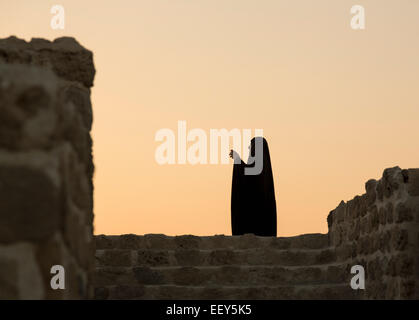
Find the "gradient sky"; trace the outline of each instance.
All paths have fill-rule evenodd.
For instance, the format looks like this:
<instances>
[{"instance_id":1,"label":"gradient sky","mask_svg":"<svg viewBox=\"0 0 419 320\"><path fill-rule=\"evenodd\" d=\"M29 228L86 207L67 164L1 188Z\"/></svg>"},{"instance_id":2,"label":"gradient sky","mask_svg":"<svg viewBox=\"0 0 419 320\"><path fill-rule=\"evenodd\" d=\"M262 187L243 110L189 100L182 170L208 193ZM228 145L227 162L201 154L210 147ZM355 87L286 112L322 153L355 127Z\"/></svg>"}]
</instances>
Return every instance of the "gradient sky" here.
<instances>
[{"instance_id":1,"label":"gradient sky","mask_svg":"<svg viewBox=\"0 0 419 320\"><path fill-rule=\"evenodd\" d=\"M93 52L97 71L92 97L94 111L95 209L95 234L150 233L210 235L230 233L230 200L232 165L158 165L153 157L158 144L154 139L155 132L162 128L177 129L177 120L186 120L189 128L201 128L208 132L212 128L262 128L269 143L275 184L278 213L278 236L327 231L326 216L341 202L364 192L364 183L371 178L380 178L384 168L398 165L403 168L419 166L419 0L316 0L251 0L182 0L116 1L76 0L42 1L4 1L0 1L0 38L14 35L29 40L33 37L52 39L62 36L72 36ZM55 4L62 4L66 11L66 29L58 31L50 29L50 7ZM350 8L356 4L364 5L366 12L366 30L355 31L350 28Z\"/></svg>"}]
</instances>

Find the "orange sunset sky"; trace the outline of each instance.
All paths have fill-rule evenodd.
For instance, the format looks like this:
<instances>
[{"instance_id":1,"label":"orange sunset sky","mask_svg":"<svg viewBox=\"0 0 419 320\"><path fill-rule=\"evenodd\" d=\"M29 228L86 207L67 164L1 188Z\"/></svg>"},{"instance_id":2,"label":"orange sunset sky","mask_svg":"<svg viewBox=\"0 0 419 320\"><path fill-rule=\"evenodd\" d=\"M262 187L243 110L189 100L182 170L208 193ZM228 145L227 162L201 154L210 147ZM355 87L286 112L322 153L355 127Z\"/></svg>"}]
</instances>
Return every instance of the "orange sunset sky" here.
<instances>
[{"instance_id":1,"label":"orange sunset sky","mask_svg":"<svg viewBox=\"0 0 419 320\"><path fill-rule=\"evenodd\" d=\"M403 168L419 166L419 0L413 0L285 0L168 0L130 1L62 0L58 1L2 0L0 4L0 38L14 35L29 40L33 37L52 39L70 35L93 52L97 71L92 96L94 115L93 128L95 171L95 234L150 233L210 235L230 233L230 200L232 165L158 165L154 157L159 142L154 141L155 132L163 128L177 129L177 120L186 120L188 129L202 128L209 134L209 129L262 128L270 146L278 212L278 236L327 231L326 216L341 202L364 192L364 183L371 178L380 178L384 168L398 165ZM364 5L366 15L366 30L352 30L350 8L356 4ZM65 7L65 30L54 30L50 28L51 8L56 3Z\"/></svg>"}]
</instances>

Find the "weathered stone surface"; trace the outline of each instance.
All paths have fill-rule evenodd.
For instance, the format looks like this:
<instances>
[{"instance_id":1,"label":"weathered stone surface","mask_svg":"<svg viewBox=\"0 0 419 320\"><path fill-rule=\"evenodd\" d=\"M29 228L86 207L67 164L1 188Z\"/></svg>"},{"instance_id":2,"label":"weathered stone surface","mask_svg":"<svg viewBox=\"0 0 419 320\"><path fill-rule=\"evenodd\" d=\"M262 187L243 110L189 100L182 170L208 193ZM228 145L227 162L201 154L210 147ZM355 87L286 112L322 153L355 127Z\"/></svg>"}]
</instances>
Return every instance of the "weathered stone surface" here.
<instances>
[{"instance_id":1,"label":"weathered stone surface","mask_svg":"<svg viewBox=\"0 0 419 320\"><path fill-rule=\"evenodd\" d=\"M115 299L119 300L123 299L138 299L143 297L145 293L145 287L143 286L137 286L129 285L131 286L125 285L127 286L116 286L112 287L109 291L109 299Z\"/></svg>"},{"instance_id":2,"label":"weathered stone surface","mask_svg":"<svg viewBox=\"0 0 419 320\"><path fill-rule=\"evenodd\" d=\"M131 268L121 267L97 267L93 279L93 283L95 287L99 287L112 285L116 284L123 285L129 285L137 282L133 271Z\"/></svg>"},{"instance_id":3,"label":"weathered stone surface","mask_svg":"<svg viewBox=\"0 0 419 320\"><path fill-rule=\"evenodd\" d=\"M92 52L82 47L74 38L66 37L58 38L51 42L43 39L33 39L29 42L14 37L10 37L5 39L0 39L0 63L11 64L30 64L52 69L58 76L71 81L78 81L88 88L93 86L93 81L95 74L95 70L93 62L93 56Z\"/></svg>"},{"instance_id":4,"label":"weathered stone surface","mask_svg":"<svg viewBox=\"0 0 419 320\"><path fill-rule=\"evenodd\" d=\"M216 265L231 264L235 264L239 262L238 258L240 254L230 249L217 249L215 250L210 252L208 256L207 261L208 265ZM249 258L248 255L247 258ZM252 258L251 256L250 259Z\"/></svg>"},{"instance_id":5,"label":"weathered stone surface","mask_svg":"<svg viewBox=\"0 0 419 320\"><path fill-rule=\"evenodd\" d=\"M369 206L375 203L376 199L376 191L377 181L373 179L367 181L365 185L366 193L366 197L367 205Z\"/></svg>"},{"instance_id":6,"label":"weathered stone surface","mask_svg":"<svg viewBox=\"0 0 419 320\"><path fill-rule=\"evenodd\" d=\"M42 284L42 276L35 257L36 249L34 245L26 243L18 243L15 244L0 246L0 266L2 266L0 274L0 281L1 285L0 295L2 299L44 299L44 288Z\"/></svg>"},{"instance_id":7,"label":"weathered stone surface","mask_svg":"<svg viewBox=\"0 0 419 320\"><path fill-rule=\"evenodd\" d=\"M140 250L116 249L100 249L96 250L96 265L100 267L103 266L148 266L154 267L163 266L210 266L233 265L269 265L292 266L315 265L329 263L333 263L336 258L336 254L334 250L330 249L294 249L280 250L267 247L268 248L232 249L194 250L181 249L175 250L141 249ZM351 252L351 246L349 249L349 257Z\"/></svg>"},{"instance_id":8,"label":"weathered stone surface","mask_svg":"<svg viewBox=\"0 0 419 320\"><path fill-rule=\"evenodd\" d=\"M414 219L411 208L408 207L402 203L400 203L396 206L395 210L396 222L399 223L407 221L411 221Z\"/></svg>"},{"instance_id":9,"label":"weathered stone surface","mask_svg":"<svg viewBox=\"0 0 419 320\"><path fill-rule=\"evenodd\" d=\"M370 299L378 299L387 298L397 299L413 298L417 296L419 291L419 281L413 276L419 274L419 213L419 199L416 195L416 175L417 169L401 170L398 166L384 170L382 180L371 180L366 183L366 194L362 196L341 204L329 214L329 236L332 245L336 247L336 259L343 262L348 261L362 265L367 269L368 278L367 289L363 298ZM368 208L365 215L358 212L358 205L363 197ZM357 222L360 226L360 237L357 238ZM402 291L401 284L404 280L405 286ZM341 212L346 212L343 219Z\"/></svg>"},{"instance_id":10,"label":"weathered stone surface","mask_svg":"<svg viewBox=\"0 0 419 320\"><path fill-rule=\"evenodd\" d=\"M99 266L131 266L132 264L132 254L131 250L121 249L115 249L111 250L104 250L96 251L96 265Z\"/></svg>"},{"instance_id":11,"label":"weathered stone surface","mask_svg":"<svg viewBox=\"0 0 419 320\"><path fill-rule=\"evenodd\" d=\"M7 243L18 241L36 240L44 238L50 235L60 228L63 219L60 204L61 193L59 188L43 170L22 165L2 164L1 155L0 151L0 242Z\"/></svg>"},{"instance_id":12,"label":"weathered stone surface","mask_svg":"<svg viewBox=\"0 0 419 320\"><path fill-rule=\"evenodd\" d=\"M108 299L109 295L109 288L105 287L96 287L94 293L94 298L97 300L104 300Z\"/></svg>"},{"instance_id":13,"label":"weathered stone surface","mask_svg":"<svg viewBox=\"0 0 419 320\"><path fill-rule=\"evenodd\" d=\"M12 299L14 300L19 299L18 274L18 263L14 260L9 257L5 257L0 254L0 289L1 287L0 294L0 300L8 299Z\"/></svg>"},{"instance_id":14,"label":"weathered stone surface","mask_svg":"<svg viewBox=\"0 0 419 320\"><path fill-rule=\"evenodd\" d=\"M419 196L419 169L409 169L407 170L408 178L408 189L409 195L414 196Z\"/></svg>"},{"instance_id":15,"label":"weathered stone surface","mask_svg":"<svg viewBox=\"0 0 419 320\"><path fill-rule=\"evenodd\" d=\"M399 167L395 167L391 168L388 168L384 170L382 179L384 196L387 198L391 197L395 190L397 190L399 187L403 182L403 178L401 170Z\"/></svg>"},{"instance_id":16,"label":"weathered stone surface","mask_svg":"<svg viewBox=\"0 0 419 320\"><path fill-rule=\"evenodd\" d=\"M141 266L145 265L152 266L158 266L171 265L175 259L172 258L168 250L146 250L142 249L137 251L137 265Z\"/></svg>"},{"instance_id":17,"label":"weathered stone surface","mask_svg":"<svg viewBox=\"0 0 419 320\"><path fill-rule=\"evenodd\" d=\"M51 71L38 68L19 65L0 65L0 148L5 148L10 150L14 150L34 148L50 148L53 144L54 135L57 125L57 114L56 110L58 101L57 98L58 79Z\"/></svg>"},{"instance_id":18,"label":"weathered stone surface","mask_svg":"<svg viewBox=\"0 0 419 320\"><path fill-rule=\"evenodd\" d=\"M95 237L96 241L97 249L117 248L122 249L151 249L166 250L187 249L192 250L197 249L208 250L220 248L251 249L249 248L264 248L269 247L277 249L319 249L328 247L328 234L309 234L293 237L284 238L266 237L259 237L249 234L241 236L229 236L199 237L183 236L173 237L160 234L148 234L141 236L130 234L131 235L111 236L101 235Z\"/></svg>"},{"instance_id":19,"label":"weathered stone surface","mask_svg":"<svg viewBox=\"0 0 419 320\"><path fill-rule=\"evenodd\" d=\"M393 222L393 205L390 201L386 206L386 223L388 224L392 224Z\"/></svg>"},{"instance_id":20,"label":"weathered stone surface","mask_svg":"<svg viewBox=\"0 0 419 320\"><path fill-rule=\"evenodd\" d=\"M138 283L143 284L160 284L164 282L165 278L165 274L159 270L154 269L147 267L133 267L132 271Z\"/></svg>"},{"instance_id":21,"label":"weathered stone surface","mask_svg":"<svg viewBox=\"0 0 419 320\"><path fill-rule=\"evenodd\" d=\"M93 84L94 70L91 52L84 49L74 39L62 38L52 42L34 38L30 43L13 37L0 40L0 243L6 243L10 251L0 248L0 265L5 269L14 266L16 274L10 273L14 286L4 280L8 292L3 292L3 280L0 276L2 298L39 299L84 299L93 296L93 288L89 280L94 268L93 215L93 177L92 144L90 134L92 115L89 87ZM50 285L51 275L50 270L53 265L61 265L65 268L66 290L52 290Z\"/></svg>"}]
</instances>

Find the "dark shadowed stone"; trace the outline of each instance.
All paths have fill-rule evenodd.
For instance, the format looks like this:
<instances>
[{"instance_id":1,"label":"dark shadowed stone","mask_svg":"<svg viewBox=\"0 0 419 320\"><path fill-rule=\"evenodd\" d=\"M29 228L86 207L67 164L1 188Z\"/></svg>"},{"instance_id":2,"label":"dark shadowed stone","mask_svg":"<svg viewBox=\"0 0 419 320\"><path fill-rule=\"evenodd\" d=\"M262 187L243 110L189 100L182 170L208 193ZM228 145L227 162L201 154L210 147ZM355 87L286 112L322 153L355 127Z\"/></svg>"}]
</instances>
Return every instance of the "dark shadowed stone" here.
<instances>
[{"instance_id":1,"label":"dark shadowed stone","mask_svg":"<svg viewBox=\"0 0 419 320\"><path fill-rule=\"evenodd\" d=\"M136 279L139 284L148 284L152 285L161 284L164 282L164 275L160 272L158 270L154 270L148 267L134 267L133 270L134 275Z\"/></svg>"},{"instance_id":2,"label":"dark shadowed stone","mask_svg":"<svg viewBox=\"0 0 419 320\"><path fill-rule=\"evenodd\" d=\"M383 175L382 183L383 187L383 192L385 197L388 198L392 195L394 191L398 189L399 185L399 179L397 178L401 177L400 182L403 180L400 175L402 170L398 167L394 167L392 168L388 168L384 170Z\"/></svg>"},{"instance_id":3,"label":"dark shadowed stone","mask_svg":"<svg viewBox=\"0 0 419 320\"><path fill-rule=\"evenodd\" d=\"M366 215L368 210L368 208L369 206L367 202L367 198L365 194L360 197L359 208L359 216L362 217Z\"/></svg>"},{"instance_id":4,"label":"dark shadowed stone","mask_svg":"<svg viewBox=\"0 0 419 320\"><path fill-rule=\"evenodd\" d=\"M400 289L399 280L400 279L388 277L387 278L386 280L387 286L385 293L385 298L388 299L395 299L399 297L400 292L399 287Z\"/></svg>"},{"instance_id":5,"label":"dark shadowed stone","mask_svg":"<svg viewBox=\"0 0 419 320\"><path fill-rule=\"evenodd\" d=\"M385 231L387 232L383 232L378 235L379 247L380 250L384 253L389 252L390 250L390 243L391 235L390 231Z\"/></svg>"},{"instance_id":6,"label":"dark shadowed stone","mask_svg":"<svg viewBox=\"0 0 419 320\"><path fill-rule=\"evenodd\" d=\"M391 232L391 243L394 250L403 251L407 247L409 239L408 232L407 230L396 228L394 228Z\"/></svg>"},{"instance_id":7,"label":"dark shadowed stone","mask_svg":"<svg viewBox=\"0 0 419 320\"><path fill-rule=\"evenodd\" d=\"M245 235L239 237L240 240L237 248L242 249L255 248L263 246L264 240L262 240L262 237L258 237L253 234L243 234ZM265 240L267 239L266 237Z\"/></svg>"},{"instance_id":8,"label":"dark shadowed stone","mask_svg":"<svg viewBox=\"0 0 419 320\"><path fill-rule=\"evenodd\" d=\"M19 287L18 270L18 266L16 261L0 256L0 301L5 299L10 300L15 300L19 299L19 290L18 285Z\"/></svg>"},{"instance_id":9,"label":"dark shadowed stone","mask_svg":"<svg viewBox=\"0 0 419 320\"><path fill-rule=\"evenodd\" d=\"M371 211L369 214L369 221L368 219L369 227L369 231L367 232L373 232L377 230L379 226L379 220L378 211L376 206L374 206L375 210Z\"/></svg>"},{"instance_id":10,"label":"dark shadowed stone","mask_svg":"<svg viewBox=\"0 0 419 320\"><path fill-rule=\"evenodd\" d=\"M389 224L393 223L393 205L390 201L386 206L386 220L387 224Z\"/></svg>"},{"instance_id":11,"label":"dark shadowed stone","mask_svg":"<svg viewBox=\"0 0 419 320\"><path fill-rule=\"evenodd\" d=\"M342 283L348 281L350 278L350 273L347 272L345 268L336 266L329 266L327 269L326 280L327 278L328 283Z\"/></svg>"},{"instance_id":12,"label":"dark shadowed stone","mask_svg":"<svg viewBox=\"0 0 419 320\"><path fill-rule=\"evenodd\" d=\"M399 223L407 221L412 221L413 219L412 209L406 206L402 203L399 203L396 207L395 212L396 222Z\"/></svg>"},{"instance_id":13,"label":"dark shadowed stone","mask_svg":"<svg viewBox=\"0 0 419 320\"><path fill-rule=\"evenodd\" d=\"M297 250L287 250L279 253L279 259L283 265L291 266L302 265L309 263L308 258L306 252Z\"/></svg>"},{"instance_id":14,"label":"dark shadowed stone","mask_svg":"<svg viewBox=\"0 0 419 320\"><path fill-rule=\"evenodd\" d=\"M368 280L368 286L366 290L365 289L366 298L369 299L383 299L385 295L386 289L387 284L383 282L378 280Z\"/></svg>"},{"instance_id":15,"label":"dark shadowed stone","mask_svg":"<svg viewBox=\"0 0 419 320\"><path fill-rule=\"evenodd\" d=\"M100 255L96 255L97 264L98 263L102 266L131 266L132 262L131 259L131 250L125 249L115 249L111 250L106 250Z\"/></svg>"},{"instance_id":16,"label":"dark shadowed stone","mask_svg":"<svg viewBox=\"0 0 419 320\"><path fill-rule=\"evenodd\" d=\"M351 229L349 235L349 240L357 240L359 238L360 234L360 221L361 220L357 219L352 223L351 224Z\"/></svg>"},{"instance_id":17,"label":"dark shadowed stone","mask_svg":"<svg viewBox=\"0 0 419 320\"><path fill-rule=\"evenodd\" d=\"M176 245L173 240L173 237L169 237L163 234L146 234L145 236L144 234L145 247L149 249L156 249L160 250L167 249L176 249Z\"/></svg>"},{"instance_id":18,"label":"dark shadowed stone","mask_svg":"<svg viewBox=\"0 0 419 320\"><path fill-rule=\"evenodd\" d=\"M37 65L51 68L58 76L71 81L78 81L88 88L93 86L93 81L95 74L95 70L93 62L93 53L80 45L74 38L66 37L58 38L51 42L47 40L39 39L33 39L29 42L17 38L13 36L5 39L0 39L0 63L10 63Z\"/></svg>"},{"instance_id":19,"label":"dark shadowed stone","mask_svg":"<svg viewBox=\"0 0 419 320\"><path fill-rule=\"evenodd\" d=\"M369 232L368 229L369 225L368 227L369 216L364 216L360 221L360 228L361 234L364 234Z\"/></svg>"},{"instance_id":20,"label":"dark shadowed stone","mask_svg":"<svg viewBox=\"0 0 419 320\"><path fill-rule=\"evenodd\" d=\"M109 289L105 287L96 287L94 291L94 298L97 300L104 300L108 299L109 295Z\"/></svg>"},{"instance_id":21,"label":"dark shadowed stone","mask_svg":"<svg viewBox=\"0 0 419 320\"><path fill-rule=\"evenodd\" d=\"M272 239L271 244L272 247L278 249L286 249L290 248L291 244L291 240L287 238L283 237L278 237L280 238L276 238Z\"/></svg>"},{"instance_id":22,"label":"dark shadowed stone","mask_svg":"<svg viewBox=\"0 0 419 320\"><path fill-rule=\"evenodd\" d=\"M364 204L365 200L364 198L360 196L356 196L351 202L352 202L352 204L349 208L349 204L348 202L347 215L346 219L348 220L355 219L363 215L363 211L364 211L366 207Z\"/></svg>"},{"instance_id":23,"label":"dark shadowed stone","mask_svg":"<svg viewBox=\"0 0 419 320\"><path fill-rule=\"evenodd\" d=\"M409 254L402 254L404 253L400 254L396 257L396 272L398 276L403 277L407 277L413 275L415 269L414 258L408 255Z\"/></svg>"},{"instance_id":24,"label":"dark shadowed stone","mask_svg":"<svg viewBox=\"0 0 419 320\"><path fill-rule=\"evenodd\" d=\"M0 147L13 150L17 150L22 136L22 127L24 122L26 118L24 113L21 109L16 108L13 100L14 96L13 94L10 94L10 90L4 89L2 87L2 79L0 79Z\"/></svg>"},{"instance_id":25,"label":"dark shadowed stone","mask_svg":"<svg viewBox=\"0 0 419 320\"><path fill-rule=\"evenodd\" d=\"M348 244L345 244L337 248L336 249L336 254L339 261L344 261L352 257L352 249L353 251L352 245Z\"/></svg>"},{"instance_id":26,"label":"dark shadowed stone","mask_svg":"<svg viewBox=\"0 0 419 320\"><path fill-rule=\"evenodd\" d=\"M145 292L145 290L144 286L120 285L122 286L117 286L111 289L110 291L110 295L109 299L120 299L124 300L129 299L138 299L144 296Z\"/></svg>"},{"instance_id":27,"label":"dark shadowed stone","mask_svg":"<svg viewBox=\"0 0 419 320\"><path fill-rule=\"evenodd\" d=\"M93 284L96 286L107 286L116 284L125 285L129 285L134 283L136 279L133 273L131 268L123 267L97 267L93 279Z\"/></svg>"},{"instance_id":28,"label":"dark shadowed stone","mask_svg":"<svg viewBox=\"0 0 419 320\"><path fill-rule=\"evenodd\" d=\"M291 241L291 248L300 249L322 249L327 247L328 245L328 235L326 234L315 233L311 234L305 234L298 236L289 238Z\"/></svg>"},{"instance_id":29,"label":"dark shadowed stone","mask_svg":"<svg viewBox=\"0 0 419 320\"><path fill-rule=\"evenodd\" d=\"M39 85L38 86L34 86L30 87L25 90L17 97L16 104L28 117L32 117L37 114L38 110L48 108L50 101L50 96L43 87Z\"/></svg>"},{"instance_id":30,"label":"dark shadowed stone","mask_svg":"<svg viewBox=\"0 0 419 320\"><path fill-rule=\"evenodd\" d=\"M381 207L378 212L379 222L381 225L385 225L386 223L387 214L387 210L383 207Z\"/></svg>"},{"instance_id":31,"label":"dark shadowed stone","mask_svg":"<svg viewBox=\"0 0 419 320\"><path fill-rule=\"evenodd\" d=\"M370 180L365 183L366 194L366 198L367 204L368 206L373 205L376 199L376 189L377 181L373 179Z\"/></svg>"},{"instance_id":32,"label":"dark shadowed stone","mask_svg":"<svg viewBox=\"0 0 419 320\"><path fill-rule=\"evenodd\" d=\"M381 180L377 182L376 188L377 196L378 200L382 201L383 199L384 190L382 180Z\"/></svg>"},{"instance_id":33,"label":"dark shadowed stone","mask_svg":"<svg viewBox=\"0 0 419 320\"><path fill-rule=\"evenodd\" d=\"M172 270L171 275L171 280L173 284L180 285L201 285L208 282L210 278L210 272L204 272L207 270L201 268L193 267L180 267Z\"/></svg>"},{"instance_id":34,"label":"dark shadowed stone","mask_svg":"<svg viewBox=\"0 0 419 320\"><path fill-rule=\"evenodd\" d=\"M138 250L137 253L137 265L159 266L170 265L169 252L170 251L164 250Z\"/></svg>"},{"instance_id":35,"label":"dark shadowed stone","mask_svg":"<svg viewBox=\"0 0 419 320\"><path fill-rule=\"evenodd\" d=\"M408 187L408 191L411 196L419 196L419 169L408 169L408 183L409 183Z\"/></svg>"},{"instance_id":36,"label":"dark shadowed stone","mask_svg":"<svg viewBox=\"0 0 419 320\"><path fill-rule=\"evenodd\" d=\"M345 218L346 206L345 202L343 201L341 201L339 205L335 210L336 221L339 222L343 222Z\"/></svg>"},{"instance_id":37,"label":"dark shadowed stone","mask_svg":"<svg viewBox=\"0 0 419 320\"><path fill-rule=\"evenodd\" d=\"M238 262L235 255L233 250L226 249L219 249L211 252L208 258L208 264L214 265L233 264L238 263Z\"/></svg>"},{"instance_id":38,"label":"dark shadowed stone","mask_svg":"<svg viewBox=\"0 0 419 320\"><path fill-rule=\"evenodd\" d=\"M174 237L174 242L178 248L183 249L199 249L201 241L202 241L200 237L196 236L188 235L184 235L182 236L178 236Z\"/></svg>"},{"instance_id":39,"label":"dark shadowed stone","mask_svg":"<svg viewBox=\"0 0 419 320\"><path fill-rule=\"evenodd\" d=\"M125 234L118 237L118 248L121 249L137 249L142 246L144 245L144 239L142 236L138 236L133 234Z\"/></svg>"},{"instance_id":40,"label":"dark shadowed stone","mask_svg":"<svg viewBox=\"0 0 419 320\"><path fill-rule=\"evenodd\" d=\"M77 114L79 114L81 118L85 128L90 132L93 120L92 105L90 99L90 90L77 83L71 82L65 84L60 90L64 103L71 103L75 106Z\"/></svg>"},{"instance_id":41,"label":"dark shadowed stone","mask_svg":"<svg viewBox=\"0 0 419 320\"><path fill-rule=\"evenodd\" d=\"M403 299L413 299L417 300L418 293L416 291L417 285L414 280L409 280L401 279L400 288L400 298ZM416 297L415 295L416 292Z\"/></svg>"},{"instance_id":42,"label":"dark shadowed stone","mask_svg":"<svg viewBox=\"0 0 419 320\"><path fill-rule=\"evenodd\" d=\"M332 210L327 217L328 228L331 229L331 228L333 224L333 222L334 210Z\"/></svg>"},{"instance_id":43,"label":"dark shadowed stone","mask_svg":"<svg viewBox=\"0 0 419 320\"><path fill-rule=\"evenodd\" d=\"M56 187L47 174L38 169L22 166L0 165L0 242L8 242L41 239L51 235L60 227L63 220L63 214L60 204L60 189Z\"/></svg>"},{"instance_id":44,"label":"dark shadowed stone","mask_svg":"<svg viewBox=\"0 0 419 320\"><path fill-rule=\"evenodd\" d=\"M116 240L114 237L103 235L97 235L93 237L95 241L96 249L100 250L103 249L111 249L116 247L117 238Z\"/></svg>"},{"instance_id":45,"label":"dark shadowed stone","mask_svg":"<svg viewBox=\"0 0 419 320\"><path fill-rule=\"evenodd\" d=\"M199 250L194 250L182 249L180 250L176 250L175 253L175 257L179 266L191 266L198 265L202 263L201 255Z\"/></svg>"}]
</instances>

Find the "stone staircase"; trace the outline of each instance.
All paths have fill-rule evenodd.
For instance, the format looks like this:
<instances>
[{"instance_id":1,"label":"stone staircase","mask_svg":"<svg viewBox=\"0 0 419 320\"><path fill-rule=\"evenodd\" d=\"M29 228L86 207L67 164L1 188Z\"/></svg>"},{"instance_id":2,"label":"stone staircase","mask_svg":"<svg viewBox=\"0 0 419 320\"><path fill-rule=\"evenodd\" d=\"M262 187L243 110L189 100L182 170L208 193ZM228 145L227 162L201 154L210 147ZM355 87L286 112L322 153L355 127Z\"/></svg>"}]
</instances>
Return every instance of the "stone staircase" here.
<instances>
[{"instance_id":1,"label":"stone staircase","mask_svg":"<svg viewBox=\"0 0 419 320\"><path fill-rule=\"evenodd\" d=\"M219 235L206 237L188 236L171 237L158 234L150 234L142 236L130 235L112 236L96 235L96 268L93 281L96 299L355 299L360 298L359 293L351 288L349 284L351 279L350 266L336 262L335 249L328 247L328 234L309 234L288 238L258 237L250 234L242 236L229 236Z\"/></svg>"}]
</instances>

